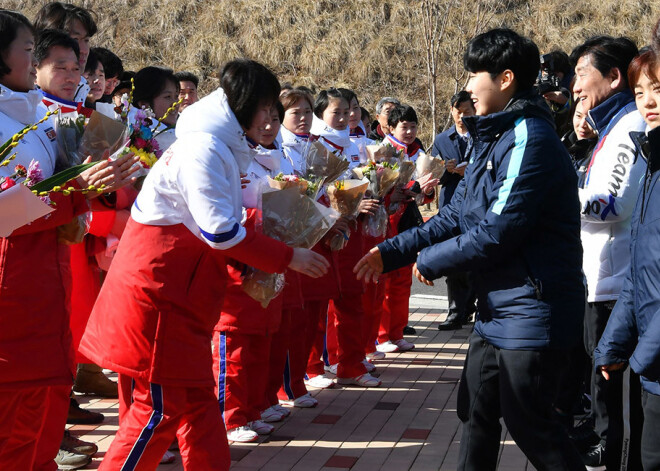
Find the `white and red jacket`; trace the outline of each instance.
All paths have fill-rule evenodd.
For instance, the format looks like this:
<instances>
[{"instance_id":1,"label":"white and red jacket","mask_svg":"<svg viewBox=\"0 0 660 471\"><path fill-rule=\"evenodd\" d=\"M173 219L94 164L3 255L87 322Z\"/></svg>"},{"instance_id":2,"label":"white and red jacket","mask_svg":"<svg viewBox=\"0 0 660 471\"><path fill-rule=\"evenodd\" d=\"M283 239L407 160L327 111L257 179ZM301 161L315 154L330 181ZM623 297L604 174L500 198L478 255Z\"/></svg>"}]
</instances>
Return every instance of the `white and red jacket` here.
<instances>
[{"instance_id":1,"label":"white and red jacket","mask_svg":"<svg viewBox=\"0 0 660 471\"><path fill-rule=\"evenodd\" d=\"M307 134L296 134L281 126L278 139L281 143L284 155L284 159L280 166L282 173L287 174L304 173L306 168L305 155L305 151L306 147L309 143L310 136Z\"/></svg>"},{"instance_id":2,"label":"white and red jacket","mask_svg":"<svg viewBox=\"0 0 660 471\"><path fill-rule=\"evenodd\" d=\"M227 280L227 262L231 258L268 272L283 272L294 254L291 248L242 226L242 199L239 173L246 172L254 155L222 89L218 89L189 108L177 124L177 140L151 169L135 202L132 213L81 342L80 351L96 363L132 377L155 383L189 387L206 387L215 385L212 373L211 336L220 314Z\"/></svg>"},{"instance_id":3,"label":"white and red jacket","mask_svg":"<svg viewBox=\"0 0 660 471\"><path fill-rule=\"evenodd\" d=\"M338 151L340 155L349 161L349 170L360 165L360 151L356 144L351 141L349 129L339 130L334 129L329 126L322 120L313 115L313 122L311 132L312 136L318 136L318 139L325 147L334 152Z\"/></svg>"},{"instance_id":4,"label":"white and red jacket","mask_svg":"<svg viewBox=\"0 0 660 471\"><path fill-rule=\"evenodd\" d=\"M71 384L73 360L66 298L68 249L58 244L56 227L70 221L74 216L88 210L86 198L79 192L66 197L59 193L50 196L56 205L54 212L19 229L6 238L0 238L0 347L0 388L4 389ZM45 115L45 108L41 102L42 94L36 90L20 94L0 85L0 139L3 143L27 125L33 125ZM39 162L44 178L52 175L55 161L54 132L49 122L45 122L35 131L30 131L13 150L18 156L9 166L0 168L0 176L12 175L15 164L22 164L27 168L31 160Z\"/></svg>"},{"instance_id":5,"label":"white and red jacket","mask_svg":"<svg viewBox=\"0 0 660 471\"><path fill-rule=\"evenodd\" d=\"M413 162L415 162L420 155L425 154L423 149L416 139L411 145L406 145L406 144L398 140L392 135L388 134L383 140L381 144L386 145L388 144L392 146L396 149L404 152L407 159Z\"/></svg>"},{"instance_id":6,"label":"white and red jacket","mask_svg":"<svg viewBox=\"0 0 660 471\"><path fill-rule=\"evenodd\" d=\"M351 142L356 145L359 151L360 159L360 164L366 164L369 159L367 151L365 146L375 144L375 140L369 139L361 121L358 126L358 127L350 131L350 136Z\"/></svg>"}]
</instances>

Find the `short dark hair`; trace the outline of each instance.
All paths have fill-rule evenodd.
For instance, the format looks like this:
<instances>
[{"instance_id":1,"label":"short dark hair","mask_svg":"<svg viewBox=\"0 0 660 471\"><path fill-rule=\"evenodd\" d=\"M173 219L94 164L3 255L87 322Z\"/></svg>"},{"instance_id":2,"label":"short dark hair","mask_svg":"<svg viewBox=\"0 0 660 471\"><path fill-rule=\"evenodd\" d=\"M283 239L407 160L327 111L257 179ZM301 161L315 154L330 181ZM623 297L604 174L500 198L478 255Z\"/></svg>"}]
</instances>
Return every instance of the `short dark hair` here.
<instances>
[{"instance_id":1,"label":"short dark hair","mask_svg":"<svg viewBox=\"0 0 660 471\"><path fill-rule=\"evenodd\" d=\"M285 111L297 103L301 98L307 101L312 109L314 105L312 95L306 91L299 88L287 88L282 90L279 99L283 106L284 111Z\"/></svg>"},{"instance_id":2,"label":"short dark hair","mask_svg":"<svg viewBox=\"0 0 660 471\"><path fill-rule=\"evenodd\" d=\"M396 127L399 122L411 122L418 123L418 118L414 108L408 105L396 105L390 112L388 116L388 124L391 128Z\"/></svg>"},{"instance_id":3,"label":"short dark hair","mask_svg":"<svg viewBox=\"0 0 660 471\"><path fill-rule=\"evenodd\" d=\"M10 73L12 71L2 58L2 56L9 48L11 44L16 38L20 29L23 28L27 28L34 36L34 28L28 19L23 15L15 11L0 9L0 78Z\"/></svg>"},{"instance_id":4,"label":"short dark hair","mask_svg":"<svg viewBox=\"0 0 660 471\"><path fill-rule=\"evenodd\" d=\"M195 86L195 88L198 88L199 84L199 79L196 75L191 72L187 71L180 71L182 72L177 72L175 75L177 79L179 82L186 81L192 82Z\"/></svg>"},{"instance_id":5,"label":"short dark hair","mask_svg":"<svg viewBox=\"0 0 660 471\"><path fill-rule=\"evenodd\" d=\"M111 78L115 77L119 79L124 71L122 60L115 54L107 48L99 47L91 48L91 52L94 52L103 65L106 77Z\"/></svg>"},{"instance_id":6,"label":"short dark hair","mask_svg":"<svg viewBox=\"0 0 660 471\"><path fill-rule=\"evenodd\" d=\"M627 85L627 72L629 64L638 53L637 47L633 41L625 37L614 38L610 36L596 36L586 40L585 42L573 50L570 57L573 64L577 64L578 60L582 57L588 55L590 56L592 65L604 76L608 74L612 69L616 68L619 70L624 81Z\"/></svg>"},{"instance_id":7,"label":"short dark hair","mask_svg":"<svg viewBox=\"0 0 660 471\"><path fill-rule=\"evenodd\" d=\"M573 72L570 59L567 53L560 49L556 49L548 53L551 55L555 72L562 72L566 76L570 75Z\"/></svg>"},{"instance_id":8,"label":"short dark hair","mask_svg":"<svg viewBox=\"0 0 660 471\"><path fill-rule=\"evenodd\" d=\"M351 101L354 99L359 103L358 97L354 91L346 88L337 88L344 97L349 104L350 106Z\"/></svg>"},{"instance_id":9,"label":"short dark hair","mask_svg":"<svg viewBox=\"0 0 660 471\"><path fill-rule=\"evenodd\" d=\"M371 114L370 113L366 108L362 107L361 108L361 120L363 121L368 118L369 119L371 118Z\"/></svg>"},{"instance_id":10,"label":"short dark hair","mask_svg":"<svg viewBox=\"0 0 660 471\"><path fill-rule=\"evenodd\" d=\"M97 27L93 12L89 10L75 5L58 2L52 2L43 6L39 11L35 19L34 25L37 30L48 29L60 29L65 31L69 31L74 21L80 21L90 37L97 33Z\"/></svg>"},{"instance_id":11,"label":"short dark hair","mask_svg":"<svg viewBox=\"0 0 660 471\"><path fill-rule=\"evenodd\" d=\"M462 90L452 96L450 100L451 107L454 108L458 108L461 104L470 101L468 102L472 103L471 97L469 93L464 90Z\"/></svg>"},{"instance_id":12,"label":"short dark hair","mask_svg":"<svg viewBox=\"0 0 660 471\"><path fill-rule=\"evenodd\" d=\"M634 88L638 81L640 76L643 74L647 75L652 81L657 82L658 80L656 72L657 62L657 58L656 54L652 48L646 48L637 56L632 60L628 68L628 73L627 77L629 86L634 92Z\"/></svg>"},{"instance_id":13,"label":"short dark hair","mask_svg":"<svg viewBox=\"0 0 660 471\"><path fill-rule=\"evenodd\" d=\"M102 66L103 65L99 58L94 52L94 51L90 49L90 50L85 67L84 72L87 73L91 73L95 72L100 62ZM104 74L105 72L105 67L104 69Z\"/></svg>"},{"instance_id":14,"label":"short dark hair","mask_svg":"<svg viewBox=\"0 0 660 471\"><path fill-rule=\"evenodd\" d=\"M277 101L274 105L274 106L277 110L280 123L284 122L283 121L285 112L283 104L279 101Z\"/></svg>"},{"instance_id":15,"label":"short dark hair","mask_svg":"<svg viewBox=\"0 0 660 471\"><path fill-rule=\"evenodd\" d=\"M234 113L239 123L245 128L250 127L259 106L264 103L274 104L278 99L281 88L278 80L274 73L265 66L255 61L247 59L236 59L225 64L222 69L221 74L220 84L227 97L229 106Z\"/></svg>"},{"instance_id":16,"label":"short dark hair","mask_svg":"<svg viewBox=\"0 0 660 471\"><path fill-rule=\"evenodd\" d=\"M339 89L335 88L331 88L326 90L322 90L318 95L314 103L314 114L321 120L323 113L330 103L330 99L335 99L346 100L345 96L341 93ZM351 103L347 101L349 104Z\"/></svg>"},{"instance_id":17,"label":"short dark hair","mask_svg":"<svg viewBox=\"0 0 660 471\"><path fill-rule=\"evenodd\" d=\"M34 52L35 59L39 65L49 56L51 48L57 46L68 49L72 49L78 59L80 54L78 42L70 37L66 32L60 30L50 29L46 29L39 32L36 42Z\"/></svg>"},{"instance_id":18,"label":"short dark hair","mask_svg":"<svg viewBox=\"0 0 660 471\"><path fill-rule=\"evenodd\" d=\"M539 50L535 43L528 38L521 36L508 28L497 28L478 35L469 42L463 57L464 68L469 72L475 73L486 71L494 78L507 69L512 71L517 84L517 91L531 89L535 83L540 67Z\"/></svg>"},{"instance_id":19,"label":"short dark hair","mask_svg":"<svg viewBox=\"0 0 660 471\"><path fill-rule=\"evenodd\" d=\"M135 74L134 79L135 88L133 92L133 96L132 105L139 108L139 102L147 102L152 109L153 107L153 100L165 89L167 82L171 82L175 85L178 93L179 88L179 84L172 70L168 68L156 66L150 66L142 69Z\"/></svg>"}]
</instances>

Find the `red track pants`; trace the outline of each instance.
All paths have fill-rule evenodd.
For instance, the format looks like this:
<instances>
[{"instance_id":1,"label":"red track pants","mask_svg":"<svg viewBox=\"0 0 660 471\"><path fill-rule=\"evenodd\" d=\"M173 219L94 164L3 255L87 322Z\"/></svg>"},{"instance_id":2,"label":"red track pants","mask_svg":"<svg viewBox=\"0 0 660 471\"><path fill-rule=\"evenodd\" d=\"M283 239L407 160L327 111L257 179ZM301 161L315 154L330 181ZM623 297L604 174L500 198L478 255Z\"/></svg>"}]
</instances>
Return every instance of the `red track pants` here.
<instances>
[{"instance_id":1,"label":"red track pants","mask_svg":"<svg viewBox=\"0 0 660 471\"><path fill-rule=\"evenodd\" d=\"M383 304L383 308L378 335L378 342L383 343L389 340L394 342L403 338L403 329L408 324L409 308L409 300L411 292L412 278L412 265L408 265L392 272L386 275L385 300Z\"/></svg>"},{"instance_id":2,"label":"red track pants","mask_svg":"<svg viewBox=\"0 0 660 471\"><path fill-rule=\"evenodd\" d=\"M119 429L99 469L109 471L155 470L176 435L180 449L184 470L210 470L225 471L229 469L230 463L229 446L217 401L212 386L195 388L160 385L139 380L119 374L120 402L120 416Z\"/></svg>"},{"instance_id":3,"label":"red track pants","mask_svg":"<svg viewBox=\"0 0 660 471\"><path fill-rule=\"evenodd\" d=\"M13 390L0 390L0 469L10 471L57 470L54 459L57 454L63 435L68 411L70 386L46 386ZM61 399L62 394L66 399L63 407Z\"/></svg>"},{"instance_id":4,"label":"red track pants","mask_svg":"<svg viewBox=\"0 0 660 471\"><path fill-rule=\"evenodd\" d=\"M216 381L217 394L219 404L227 430L246 425L250 421L260 420L265 401L269 370L269 357L271 346L271 336L263 335L246 335L233 332L214 332L213 341L213 368Z\"/></svg>"},{"instance_id":5,"label":"red track pants","mask_svg":"<svg viewBox=\"0 0 660 471\"><path fill-rule=\"evenodd\" d=\"M328 318L326 336L326 347L329 365L337 364L337 378L354 378L367 372L362 362L365 356L363 345L362 327L364 320L364 312L361 293L351 293L339 299L330 301L328 312Z\"/></svg>"},{"instance_id":6,"label":"red track pants","mask_svg":"<svg viewBox=\"0 0 660 471\"><path fill-rule=\"evenodd\" d=\"M364 311L364 316L362 325L363 343L366 354L375 352L379 328L383 311L383 307L385 299L386 277L382 276L377 284L371 283L366 284L365 291L362 296L362 303Z\"/></svg>"}]
</instances>

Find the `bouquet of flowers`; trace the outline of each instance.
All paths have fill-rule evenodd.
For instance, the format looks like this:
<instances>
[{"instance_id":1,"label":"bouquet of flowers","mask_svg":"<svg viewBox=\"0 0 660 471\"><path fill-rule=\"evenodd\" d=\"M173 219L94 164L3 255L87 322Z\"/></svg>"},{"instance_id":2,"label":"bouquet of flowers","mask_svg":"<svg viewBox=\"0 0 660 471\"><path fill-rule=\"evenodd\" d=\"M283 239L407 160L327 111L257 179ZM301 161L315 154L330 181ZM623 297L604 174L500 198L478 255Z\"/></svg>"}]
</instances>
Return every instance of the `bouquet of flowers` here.
<instances>
[{"instance_id":1,"label":"bouquet of flowers","mask_svg":"<svg viewBox=\"0 0 660 471\"><path fill-rule=\"evenodd\" d=\"M309 180L297 175L286 175L280 173L273 178L267 177L270 188L282 190L282 189L293 188L297 188L301 194L304 194L315 200L323 181L318 179L314 180Z\"/></svg>"},{"instance_id":2,"label":"bouquet of flowers","mask_svg":"<svg viewBox=\"0 0 660 471\"><path fill-rule=\"evenodd\" d=\"M324 183L328 184L334 181L343 175L349 167L349 162L327 149L324 145L317 141L313 142L309 142L304 153L306 165L306 170L305 174L306 178L311 180L322 179Z\"/></svg>"},{"instance_id":3,"label":"bouquet of flowers","mask_svg":"<svg viewBox=\"0 0 660 471\"><path fill-rule=\"evenodd\" d=\"M371 196L382 200L397 183L399 179L399 163L392 164L387 162L377 163L372 161L366 166L357 168L353 170L354 174L359 178L365 178L369 181L368 192ZM363 225L363 229L365 233L373 237L380 237L384 236L387 228L388 218L387 211L383 205L379 205L376 214L369 214L364 218Z\"/></svg>"},{"instance_id":4,"label":"bouquet of flowers","mask_svg":"<svg viewBox=\"0 0 660 471\"><path fill-rule=\"evenodd\" d=\"M397 149L389 143L387 144L381 144L367 145L366 148L369 159L372 162L382 162L395 163L400 162L403 158L403 151Z\"/></svg>"},{"instance_id":5,"label":"bouquet of flowers","mask_svg":"<svg viewBox=\"0 0 660 471\"><path fill-rule=\"evenodd\" d=\"M441 178L445 172L445 161L439 157L433 157L422 152L416 161L416 173L417 179L429 174L433 174L431 178Z\"/></svg>"},{"instance_id":6,"label":"bouquet of flowers","mask_svg":"<svg viewBox=\"0 0 660 471\"><path fill-rule=\"evenodd\" d=\"M399 164L399 176L397 181L397 185L407 185L412 178L415 171L415 163L411 161L407 160L402 160Z\"/></svg>"},{"instance_id":7,"label":"bouquet of flowers","mask_svg":"<svg viewBox=\"0 0 660 471\"><path fill-rule=\"evenodd\" d=\"M123 124L94 111L88 120L84 115L73 112L59 115L55 121L56 140L58 149L58 155L56 163L56 172L80 164L89 156L93 157L91 161L98 161L102 159L105 152L109 151L111 155L116 153L124 144L128 138L129 129Z\"/></svg>"},{"instance_id":8,"label":"bouquet of flowers","mask_svg":"<svg viewBox=\"0 0 660 471\"><path fill-rule=\"evenodd\" d=\"M20 164L14 166L14 171L10 174L0 178L0 236L5 237L9 235L18 228L50 213L54 204L50 200L49 195L53 192L61 192L66 195L74 191L103 191L93 187L84 189L64 188L65 184L93 165L94 163L82 164L69 168L44 180L42 171L37 161L31 160L27 168ZM47 112L45 117L37 123L26 127L0 146L0 168L6 167L17 158L17 152L10 153L27 133L37 129L39 124L45 121L58 111Z\"/></svg>"},{"instance_id":9,"label":"bouquet of flowers","mask_svg":"<svg viewBox=\"0 0 660 471\"><path fill-rule=\"evenodd\" d=\"M359 206L369 185L369 181L365 180L339 180L328 186L327 193L330 202L330 206L342 216L348 219L356 219ZM341 250L346 244L351 233L343 235L337 233L330 241L330 248L334 251Z\"/></svg>"},{"instance_id":10,"label":"bouquet of flowers","mask_svg":"<svg viewBox=\"0 0 660 471\"><path fill-rule=\"evenodd\" d=\"M293 187L280 190L269 191L262 193L261 204L261 228L264 234L295 248L312 248L330 230L339 216L337 212L318 203L311 198L301 193L299 188ZM269 274L249 266L243 275L243 282L242 289L265 308L281 291L284 285L284 277L280 274Z\"/></svg>"}]
</instances>

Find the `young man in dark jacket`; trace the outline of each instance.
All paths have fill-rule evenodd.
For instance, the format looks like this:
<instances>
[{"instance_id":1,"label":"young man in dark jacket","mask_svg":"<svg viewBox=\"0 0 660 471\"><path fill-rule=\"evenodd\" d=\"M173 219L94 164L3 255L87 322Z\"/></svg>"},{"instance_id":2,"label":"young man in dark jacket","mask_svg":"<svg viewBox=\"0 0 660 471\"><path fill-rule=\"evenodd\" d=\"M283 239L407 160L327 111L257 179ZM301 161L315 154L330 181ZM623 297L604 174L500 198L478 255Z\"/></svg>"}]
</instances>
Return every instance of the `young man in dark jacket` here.
<instances>
[{"instance_id":1,"label":"young man in dark jacket","mask_svg":"<svg viewBox=\"0 0 660 471\"><path fill-rule=\"evenodd\" d=\"M569 157L554 131L551 114L544 101L532 89L539 67L539 50L532 41L506 29L495 29L471 39L464 57L465 68L471 73L467 89L474 103L478 115L464 119L473 140L470 163L451 203L423 226L409 230L371 250L355 267L359 279L376 280L379 274L417 260L415 273L423 283L459 271L472 270L478 299L478 313L465 364L458 397L458 413L463 426L458 470L496 470L501 431L501 416L513 438L537 470L585 470L580 457L553 413L552 401L558 377L567 361L567 352L579 339L585 295L581 267L580 223L576 176Z\"/></svg>"},{"instance_id":2,"label":"young man in dark jacket","mask_svg":"<svg viewBox=\"0 0 660 471\"><path fill-rule=\"evenodd\" d=\"M451 115L455 125L436 136L431 152L432 156L441 157L445 162L446 170L440 180L442 187L439 197L439 207L443 207L449 204L456 188L463 178L467 164L467 154L469 139L469 133L461 118L475 115L475 109L469 94L464 89L454 95L450 100L451 108ZM475 309L475 297L469 273L458 273L446 276L446 281L449 306L447 319L438 325L438 330L452 330L461 328L466 322Z\"/></svg>"}]
</instances>

